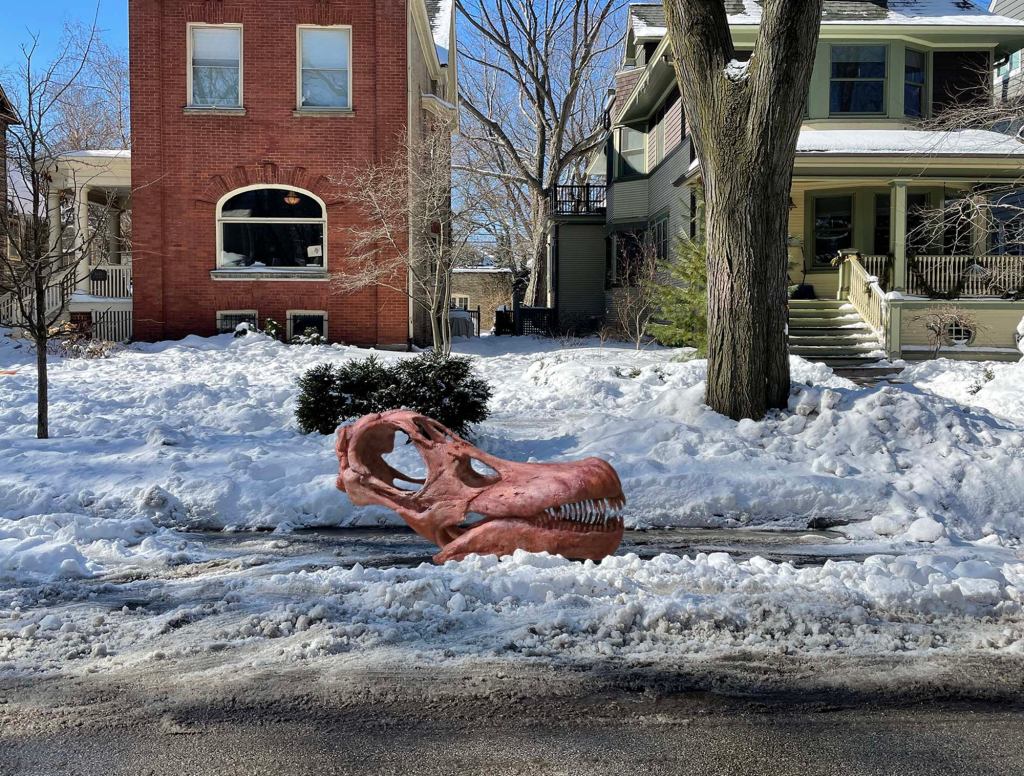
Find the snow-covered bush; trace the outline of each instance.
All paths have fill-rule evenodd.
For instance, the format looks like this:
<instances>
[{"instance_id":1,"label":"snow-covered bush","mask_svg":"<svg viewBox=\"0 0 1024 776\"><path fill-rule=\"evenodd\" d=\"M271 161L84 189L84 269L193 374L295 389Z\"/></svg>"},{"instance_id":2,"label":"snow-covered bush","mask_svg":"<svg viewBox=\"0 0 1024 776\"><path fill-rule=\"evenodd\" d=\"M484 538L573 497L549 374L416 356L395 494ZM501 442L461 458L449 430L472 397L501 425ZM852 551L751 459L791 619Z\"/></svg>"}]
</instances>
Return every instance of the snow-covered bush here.
<instances>
[{"instance_id":1,"label":"snow-covered bush","mask_svg":"<svg viewBox=\"0 0 1024 776\"><path fill-rule=\"evenodd\" d=\"M274 339L281 340L284 329L281 324L272 318L266 318L263 323L263 333Z\"/></svg>"},{"instance_id":2,"label":"snow-covered bush","mask_svg":"<svg viewBox=\"0 0 1024 776\"><path fill-rule=\"evenodd\" d=\"M487 382L474 375L471 360L465 357L447 356L429 352L412 359L405 359L386 366L373 356L364 360L347 362L339 366L321 364L307 371L299 380L300 392L296 412L299 427L305 433L332 434L340 423L366 414L404 408L411 409L433 418L460 434L467 434L473 424L486 419L491 390Z\"/></svg>"},{"instance_id":3,"label":"snow-covered bush","mask_svg":"<svg viewBox=\"0 0 1024 776\"><path fill-rule=\"evenodd\" d=\"M312 327L308 327L300 334L294 335L291 340L291 344L302 345L323 345L327 344L327 339L320 331Z\"/></svg>"}]
</instances>

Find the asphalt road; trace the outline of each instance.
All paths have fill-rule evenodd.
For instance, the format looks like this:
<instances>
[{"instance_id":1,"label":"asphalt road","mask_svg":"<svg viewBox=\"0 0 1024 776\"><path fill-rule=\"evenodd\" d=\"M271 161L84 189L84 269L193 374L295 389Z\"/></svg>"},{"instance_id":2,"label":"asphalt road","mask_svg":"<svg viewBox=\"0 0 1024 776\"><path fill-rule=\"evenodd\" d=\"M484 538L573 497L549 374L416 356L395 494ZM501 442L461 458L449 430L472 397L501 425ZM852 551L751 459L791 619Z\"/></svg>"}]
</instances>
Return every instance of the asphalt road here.
<instances>
[{"instance_id":1,"label":"asphalt road","mask_svg":"<svg viewBox=\"0 0 1024 776\"><path fill-rule=\"evenodd\" d=\"M947 662L831 661L688 665L675 668L588 666L483 662L441 667L422 663L368 663L338 657L310 667L239 676L221 663L191 664L169 670L52 678L0 677L0 773L22 776L268 774L295 776L334 774L688 774L887 774L1024 774L1024 713L1021 662L980 657Z\"/></svg>"}]
</instances>

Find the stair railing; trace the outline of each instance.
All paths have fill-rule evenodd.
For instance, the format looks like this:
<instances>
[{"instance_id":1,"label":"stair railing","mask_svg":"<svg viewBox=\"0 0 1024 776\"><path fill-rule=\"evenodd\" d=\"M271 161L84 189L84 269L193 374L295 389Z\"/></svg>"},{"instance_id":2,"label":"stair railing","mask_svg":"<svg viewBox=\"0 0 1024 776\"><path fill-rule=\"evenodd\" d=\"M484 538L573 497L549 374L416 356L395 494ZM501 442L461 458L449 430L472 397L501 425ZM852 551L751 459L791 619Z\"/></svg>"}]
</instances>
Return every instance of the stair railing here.
<instances>
[{"instance_id":1,"label":"stair railing","mask_svg":"<svg viewBox=\"0 0 1024 776\"><path fill-rule=\"evenodd\" d=\"M889 315L889 304L876 276L869 274L856 256L850 255L840 264L840 297L848 301L875 332L886 349L888 349Z\"/></svg>"}]
</instances>

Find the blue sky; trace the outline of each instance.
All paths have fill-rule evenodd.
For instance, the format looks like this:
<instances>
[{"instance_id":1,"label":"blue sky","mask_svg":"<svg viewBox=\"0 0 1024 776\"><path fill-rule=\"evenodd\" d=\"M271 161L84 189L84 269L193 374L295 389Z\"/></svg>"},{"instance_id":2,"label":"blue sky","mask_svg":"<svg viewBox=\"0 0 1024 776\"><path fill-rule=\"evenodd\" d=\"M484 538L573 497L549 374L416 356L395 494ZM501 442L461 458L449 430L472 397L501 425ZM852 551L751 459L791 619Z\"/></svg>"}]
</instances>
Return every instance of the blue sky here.
<instances>
[{"instance_id":1,"label":"blue sky","mask_svg":"<svg viewBox=\"0 0 1024 776\"><path fill-rule=\"evenodd\" d=\"M0 27L0 70L17 65L20 60L20 45L28 41L30 33L39 33L40 52L44 59L49 60L56 51L65 21L91 22L97 10L97 0L30 0L26 2L4 2ZM103 37L115 48L127 48L127 0L99 0L98 25L103 32Z\"/></svg>"}]
</instances>

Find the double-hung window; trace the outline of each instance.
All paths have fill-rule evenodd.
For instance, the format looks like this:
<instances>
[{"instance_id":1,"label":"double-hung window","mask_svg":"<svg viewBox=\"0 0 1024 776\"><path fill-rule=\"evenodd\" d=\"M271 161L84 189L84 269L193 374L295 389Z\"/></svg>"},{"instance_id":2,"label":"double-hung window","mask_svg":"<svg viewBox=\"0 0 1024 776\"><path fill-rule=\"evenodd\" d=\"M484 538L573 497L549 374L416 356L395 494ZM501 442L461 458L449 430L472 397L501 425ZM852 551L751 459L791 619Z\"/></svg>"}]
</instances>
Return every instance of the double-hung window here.
<instances>
[{"instance_id":1,"label":"double-hung window","mask_svg":"<svg viewBox=\"0 0 1024 776\"><path fill-rule=\"evenodd\" d=\"M886 47L882 45L833 45L831 51L830 114L885 114L886 66Z\"/></svg>"},{"instance_id":2,"label":"double-hung window","mask_svg":"<svg viewBox=\"0 0 1024 776\"><path fill-rule=\"evenodd\" d=\"M923 52L908 48L905 52L904 112L906 116L919 118L925 115L926 56Z\"/></svg>"},{"instance_id":3,"label":"double-hung window","mask_svg":"<svg viewBox=\"0 0 1024 776\"><path fill-rule=\"evenodd\" d=\"M623 127L620 131L619 166L618 177L625 177L644 174L646 170L646 136L643 131L630 127Z\"/></svg>"},{"instance_id":4,"label":"double-hung window","mask_svg":"<svg viewBox=\"0 0 1024 776\"><path fill-rule=\"evenodd\" d=\"M203 108L241 108L242 100L242 27L237 25L193 25L189 27L190 51L189 106Z\"/></svg>"},{"instance_id":5,"label":"double-hung window","mask_svg":"<svg viewBox=\"0 0 1024 776\"><path fill-rule=\"evenodd\" d=\"M351 98L351 29L347 27L321 27L299 26L298 31L298 109L303 110L348 110L352 109Z\"/></svg>"}]
</instances>

